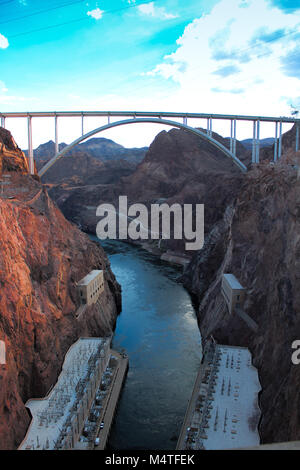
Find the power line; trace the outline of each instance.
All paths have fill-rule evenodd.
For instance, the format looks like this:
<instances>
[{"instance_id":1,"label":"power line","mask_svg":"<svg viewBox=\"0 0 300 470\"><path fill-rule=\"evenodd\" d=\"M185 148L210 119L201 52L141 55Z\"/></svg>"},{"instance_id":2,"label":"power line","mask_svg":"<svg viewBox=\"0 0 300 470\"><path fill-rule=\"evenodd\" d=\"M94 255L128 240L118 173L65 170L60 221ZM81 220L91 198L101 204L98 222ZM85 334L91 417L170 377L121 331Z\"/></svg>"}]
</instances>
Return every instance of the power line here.
<instances>
[{"instance_id":1,"label":"power line","mask_svg":"<svg viewBox=\"0 0 300 470\"><path fill-rule=\"evenodd\" d=\"M21 36L38 32L51 29L62 26L88 20L91 19L87 16L85 16L85 17L67 21L53 25L51 25L40 28L33 30L28 31L9 36L9 39L13 39ZM120 8L112 10L107 10L102 13L102 15L109 14L117 13L118 12L137 7L143 4L153 3L155 1L160 1L158 0L146 0L148 1L143 0L142 2L131 4L125 7ZM51 10L55 8L51 8L43 11L46 12Z\"/></svg>"},{"instance_id":2,"label":"power line","mask_svg":"<svg viewBox=\"0 0 300 470\"><path fill-rule=\"evenodd\" d=\"M0 24L5 24L10 22L17 21L23 19L41 14L46 12L51 11L76 4L85 2L87 0L79 0L71 2L62 4L57 6L42 10L37 11L23 16L10 19L3 21L0 22ZM16 0L10 0L10 1L6 3L10 3ZM2 4L1 2L0 7Z\"/></svg>"},{"instance_id":3,"label":"power line","mask_svg":"<svg viewBox=\"0 0 300 470\"><path fill-rule=\"evenodd\" d=\"M7 0L9 1L2 2L0 3L0 7L3 5L11 3L15 1L16 0Z\"/></svg>"}]
</instances>

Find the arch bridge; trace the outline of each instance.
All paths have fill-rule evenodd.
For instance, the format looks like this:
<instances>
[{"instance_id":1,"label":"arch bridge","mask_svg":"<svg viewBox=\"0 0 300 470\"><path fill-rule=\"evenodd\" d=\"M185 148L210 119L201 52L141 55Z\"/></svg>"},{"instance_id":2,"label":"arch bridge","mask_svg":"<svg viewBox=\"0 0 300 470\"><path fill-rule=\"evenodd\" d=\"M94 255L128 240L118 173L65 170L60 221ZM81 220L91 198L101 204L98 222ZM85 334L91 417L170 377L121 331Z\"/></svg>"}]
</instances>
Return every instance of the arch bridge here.
<instances>
[{"instance_id":1,"label":"arch bridge","mask_svg":"<svg viewBox=\"0 0 300 470\"><path fill-rule=\"evenodd\" d=\"M161 125L165 125L185 130L209 142L237 165L242 172L247 172L247 167L236 157L236 130L238 121L248 121L253 128L252 151L252 163L259 163L260 147L260 126L261 122L269 122L273 123L275 127L274 140L274 161L276 161L281 157L282 151L282 127L283 123L296 124L296 135L295 150L299 151L299 136L300 120L295 117L275 117L197 113L153 112L113 111L77 111L65 112L42 112L20 113L16 112L4 113L0 113L1 119L1 126L5 127L6 119L15 118L27 118L28 152L30 173L34 175L34 155L32 141L32 118L50 117L54 117L55 147L55 155L39 172L39 176L43 176L48 169L60 158L76 145L98 133L116 127L136 123L156 123ZM65 117L81 117L81 136L59 152L58 127L59 118ZM212 128L212 123L217 120L224 120L230 122L230 147L229 149L223 145L213 137ZM84 131L84 117L106 117L108 123L86 133ZM207 119L207 128L205 133L194 127L188 125L188 119ZM121 118L116 121L111 122L111 118ZM177 121L176 119L182 119L182 122Z\"/></svg>"}]
</instances>

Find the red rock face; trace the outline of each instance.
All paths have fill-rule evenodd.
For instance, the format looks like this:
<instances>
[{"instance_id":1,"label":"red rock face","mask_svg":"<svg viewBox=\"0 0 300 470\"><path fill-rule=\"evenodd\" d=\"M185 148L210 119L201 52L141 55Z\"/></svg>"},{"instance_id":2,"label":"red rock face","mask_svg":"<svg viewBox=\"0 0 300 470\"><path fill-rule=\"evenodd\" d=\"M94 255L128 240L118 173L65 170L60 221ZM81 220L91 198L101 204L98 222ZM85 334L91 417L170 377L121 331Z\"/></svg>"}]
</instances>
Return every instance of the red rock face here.
<instances>
[{"instance_id":1,"label":"red rock face","mask_svg":"<svg viewBox=\"0 0 300 470\"><path fill-rule=\"evenodd\" d=\"M57 379L65 354L72 343L82 336L101 336L111 334L121 305L120 288L113 275L104 252L99 245L93 242L73 225L68 222L51 200L41 184L28 175L21 175L25 168L25 161L16 150L15 164L20 173L11 172L11 183L0 200L0 339L6 341L7 365L0 365L0 449L14 449L21 442L29 425L30 419L24 404L29 398L44 396ZM105 291L102 298L104 316L95 305L90 307L77 320L75 314L79 304L76 288L76 282L93 269L104 269ZM1 144L7 145L5 134ZM5 198L8 194L13 195L14 199Z\"/></svg>"},{"instance_id":2,"label":"red rock face","mask_svg":"<svg viewBox=\"0 0 300 470\"><path fill-rule=\"evenodd\" d=\"M14 140L10 132L4 128L0 127L0 173L14 171L20 172L25 174L28 173L28 164L27 159L25 155L17 145Z\"/></svg>"}]
</instances>

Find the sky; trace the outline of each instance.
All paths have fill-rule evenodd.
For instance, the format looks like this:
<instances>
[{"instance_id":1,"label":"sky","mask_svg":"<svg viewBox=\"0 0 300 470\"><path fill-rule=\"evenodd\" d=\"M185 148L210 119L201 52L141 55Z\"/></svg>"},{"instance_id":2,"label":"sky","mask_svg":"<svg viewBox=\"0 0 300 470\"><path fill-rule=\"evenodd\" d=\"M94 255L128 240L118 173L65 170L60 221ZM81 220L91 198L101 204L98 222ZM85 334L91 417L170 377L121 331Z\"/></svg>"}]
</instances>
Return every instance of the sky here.
<instances>
[{"instance_id":1,"label":"sky","mask_svg":"<svg viewBox=\"0 0 300 470\"><path fill-rule=\"evenodd\" d=\"M123 110L130 111L167 111L282 116L290 116L293 108L300 109L300 0L154 0L101 0L97 1L53 0L0 0L0 112L19 111ZM128 147L149 145L155 136L163 127L154 124L136 124L107 131L98 136L110 138ZM81 135L81 119L59 118L59 140L69 143ZM33 119L34 146L54 138L54 119ZM8 119L6 125L12 132L18 144L23 148L27 148L26 120ZM252 125L238 124L237 135L239 139L252 137ZM107 122L100 118L85 120L85 131L91 130ZM213 129L225 136L230 134L229 123L213 123ZM261 137L274 136L274 128L268 124L261 124ZM205 127L205 121L190 121L189 125Z\"/></svg>"}]
</instances>

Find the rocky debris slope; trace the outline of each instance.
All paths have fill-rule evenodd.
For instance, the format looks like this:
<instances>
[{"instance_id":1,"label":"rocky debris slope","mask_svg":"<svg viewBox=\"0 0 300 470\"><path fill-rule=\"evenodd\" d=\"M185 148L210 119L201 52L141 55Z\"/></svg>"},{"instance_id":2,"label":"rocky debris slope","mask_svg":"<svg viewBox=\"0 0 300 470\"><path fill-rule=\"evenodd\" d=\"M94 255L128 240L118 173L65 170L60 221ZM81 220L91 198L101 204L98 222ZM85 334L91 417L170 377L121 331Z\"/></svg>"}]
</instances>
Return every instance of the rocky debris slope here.
<instances>
[{"instance_id":1,"label":"rocky debris slope","mask_svg":"<svg viewBox=\"0 0 300 470\"><path fill-rule=\"evenodd\" d=\"M204 339L212 334L219 343L247 346L253 354L253 363L258 369L262 390L260 398L262 417L259 429L263 443L293 440L300 440L300 366L293 365L291 359L292 352L291 345L295 339L300 339L300 185L299 174L293 165L287 164L287 153L275 167L266 162L250 171L245 179L235 203L228 205L223 218L214 224L206 238L205 246L194 258L185 272L184 281L187 288L197 297L199 305L198 314L200 329ZM235 314L230 315L227 309L222 307L221 282L222 273L233 273L247 290L247 298L243 309L258 325L258 332L254 332ZM294 161L300 162L300 152L294 153Z\"/></svg>"},{"instance_id":2,"label":"rocky debris slope","mask_svg":"<svg viewBox=\"0 0 300 470\"><path fill-rule=\"evenodd\" d=\"M66 220L40 183L28 175L22 175L23 167L21 164L19 172L11 172L11 183L5 194L0 198L0 286L0 339L6 343L7 365L0 365L0 449L13 449L18 445L24 436L30 420L24 405L28 398L44 396L57 379L66 351L79 337L108 335L112 333L121 304L120 288L110 268L109 262L102 248ZM75 284L93 269L104 269L105 289L102 299L102 311L96 305L88 307L84 313L77 318L76 313L80 303ZM13 199L8 199L8 191Z\"/></svg>"}]
</instances>

